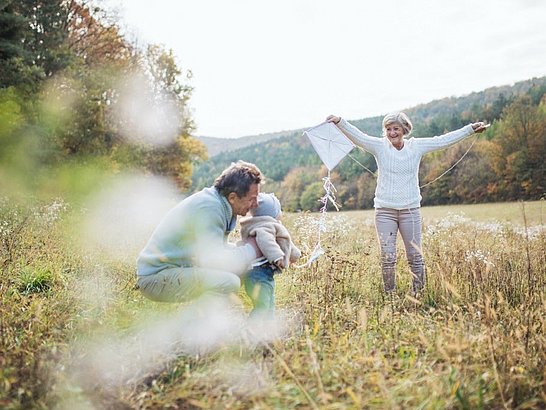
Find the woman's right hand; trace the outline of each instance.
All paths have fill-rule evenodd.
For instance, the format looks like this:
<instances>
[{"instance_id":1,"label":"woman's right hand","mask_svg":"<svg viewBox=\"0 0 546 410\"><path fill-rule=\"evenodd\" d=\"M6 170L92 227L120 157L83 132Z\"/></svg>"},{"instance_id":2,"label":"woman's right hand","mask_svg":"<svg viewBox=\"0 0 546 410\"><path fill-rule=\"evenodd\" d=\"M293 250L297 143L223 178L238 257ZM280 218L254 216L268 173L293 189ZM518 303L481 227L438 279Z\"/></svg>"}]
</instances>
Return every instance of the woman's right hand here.
<instances>
[{"instance_id":1,"label":"woman's right hand","mask_svg":"<svg viewBox=\"0 0 546 410\"><path fill-rule=\"evenodd\" d=\"M327 122L330 122L336 125L340 122L341 118L341 117L333 115L329 115L326 119Z\"/></svg>"},{"instance_id":2,"label":"woman's right hand","mask_svg":"<svg viewBox=\"0 0 546 410\"><path fill-rule=\"evenodd\" d=\"M477 122L471 124L473 129L475 133L480 133L486 130L489 126L489 124L487 124L484 122Z\"/></svg>"}]
</instances>

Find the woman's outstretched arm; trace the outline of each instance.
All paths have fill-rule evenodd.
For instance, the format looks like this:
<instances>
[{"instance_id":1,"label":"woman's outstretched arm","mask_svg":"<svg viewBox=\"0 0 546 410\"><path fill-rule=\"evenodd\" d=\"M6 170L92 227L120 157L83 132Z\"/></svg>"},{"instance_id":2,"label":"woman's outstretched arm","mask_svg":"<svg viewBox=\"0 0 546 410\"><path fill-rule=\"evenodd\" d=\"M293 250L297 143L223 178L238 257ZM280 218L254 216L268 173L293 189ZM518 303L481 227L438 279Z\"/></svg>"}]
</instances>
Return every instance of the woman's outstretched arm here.
<instances>
[{"instance_id":1,"label":"woman's outstretched arm","mask_svg":"<svg viewBox=\"0 0 546 410\"><path fill-rule=\"evenodd\" d=\"M349 123L349 122L338 116L333 115L329 115L325 120L334 124L356 145L366 150L373 154L376 152L376 147L380 146L382 142L381 138L371 136L361 131L356 127Z\"/></svg>"},{"instance_id":2,"label":"woman's outstretched arm","mask_svg":"<svg viewBox=\"0 0 546 410\"><path fill-rule=\"evenodd\" d=\"M458 142L475 133L481 133L490 125L487 125L483 122L476 122L468 125L457 130L438 136L427 138L414 138L415 143L421 150L422 154L429 152L446 148Z\"/></svg>"}]
</instances>

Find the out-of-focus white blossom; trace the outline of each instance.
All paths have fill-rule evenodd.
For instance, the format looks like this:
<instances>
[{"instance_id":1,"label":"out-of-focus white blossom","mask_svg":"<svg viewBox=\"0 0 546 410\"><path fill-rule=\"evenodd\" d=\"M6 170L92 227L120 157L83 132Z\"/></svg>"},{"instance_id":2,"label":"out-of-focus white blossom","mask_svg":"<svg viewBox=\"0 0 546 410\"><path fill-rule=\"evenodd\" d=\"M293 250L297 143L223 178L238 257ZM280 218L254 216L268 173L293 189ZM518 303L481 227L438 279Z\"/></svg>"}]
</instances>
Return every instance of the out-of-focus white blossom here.
<instances>
[{"instance_id":1,"label":"out-of-focus white blossom","mask_svg":"<svg viewBox=\"0 0 546 410\"><path fill-rule=\"evenodd\" d=\"M295 234L304 237L315 238L319 229L323 232L337 233L344 232L349 232L357 228L348 217L342 214L338 214L326 215L323 219L321 215L311 214L303 214L294 221Z\"/></svg>"},{"instance_id":2,"label":"out-of-focus white blossom","mask_svg":"<svg viewBox=\"0 0 546 410\"><path fill-rule=\"evenodd\" d=\"M525 228L513 224L509 222L492 221L488 222L476 222L460 214L449 213L446 217L438 221L428 224L424 231L423 236L429 238L441 233L466 229L470 228L478 232L493 234L498 239L506 239L507 235L514 234L521 236L530 240L534 240L538 238L546 232L546 225L538 225Z\"/></svg>"}]
</instances>

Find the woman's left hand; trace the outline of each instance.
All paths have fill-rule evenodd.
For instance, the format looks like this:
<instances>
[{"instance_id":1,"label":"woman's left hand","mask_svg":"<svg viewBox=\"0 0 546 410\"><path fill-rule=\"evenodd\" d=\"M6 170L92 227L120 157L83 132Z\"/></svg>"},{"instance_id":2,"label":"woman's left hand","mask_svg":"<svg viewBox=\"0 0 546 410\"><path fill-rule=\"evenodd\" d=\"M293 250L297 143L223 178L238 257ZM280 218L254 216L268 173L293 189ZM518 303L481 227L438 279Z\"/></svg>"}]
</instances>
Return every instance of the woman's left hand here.
<instances>
[{"instance_id":1,"label":"woman's left hand","mask_svg":"<svg viewBox=\"0 0 546 410\"><path fill-rule=\"evenodd\" d=\"M475 133L480 133L486 130L489 126L489 124L487 124L484 122L475 122L477 123L472 123L472 127Z\"/></svg>"}]
</instances>

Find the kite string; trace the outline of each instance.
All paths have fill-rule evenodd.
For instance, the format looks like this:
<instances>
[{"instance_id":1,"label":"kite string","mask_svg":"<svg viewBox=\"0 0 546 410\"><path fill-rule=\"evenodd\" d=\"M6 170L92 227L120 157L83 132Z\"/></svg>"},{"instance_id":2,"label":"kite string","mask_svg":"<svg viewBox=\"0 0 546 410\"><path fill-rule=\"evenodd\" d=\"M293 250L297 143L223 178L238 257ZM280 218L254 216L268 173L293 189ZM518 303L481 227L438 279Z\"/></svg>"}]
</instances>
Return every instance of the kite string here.
<instances>
[{"instance_id":1,"label":"kite string","mask_svg":"<svg viewBox=\"0 0 546 410\"><path fill-rule=\"evenodd\" d=\"M478 138L477 137L475 137L472 143L466 151L461 157L460 159L455 162L452 166L437 177L431 181L430 181L425 184L420 186L419 188L422 188L427 186L435 182L442 177L452 170L454 167L462 161L472 148L476 142Z\"/></svg>"},{"instance_id":2,"label":"kite string","mask_svg":"<svg viewBox=\"0 0 546 410\"><path fill-rule=\"evenodd\" d=\"M360 162L354 157L349 153L350 154L347 154L350 158L364 169L369 172L372 176L377 177L375 173L368 168ZM357 147L360 149L365 152L361 147Z\"/></svg>"}]
</instances>

